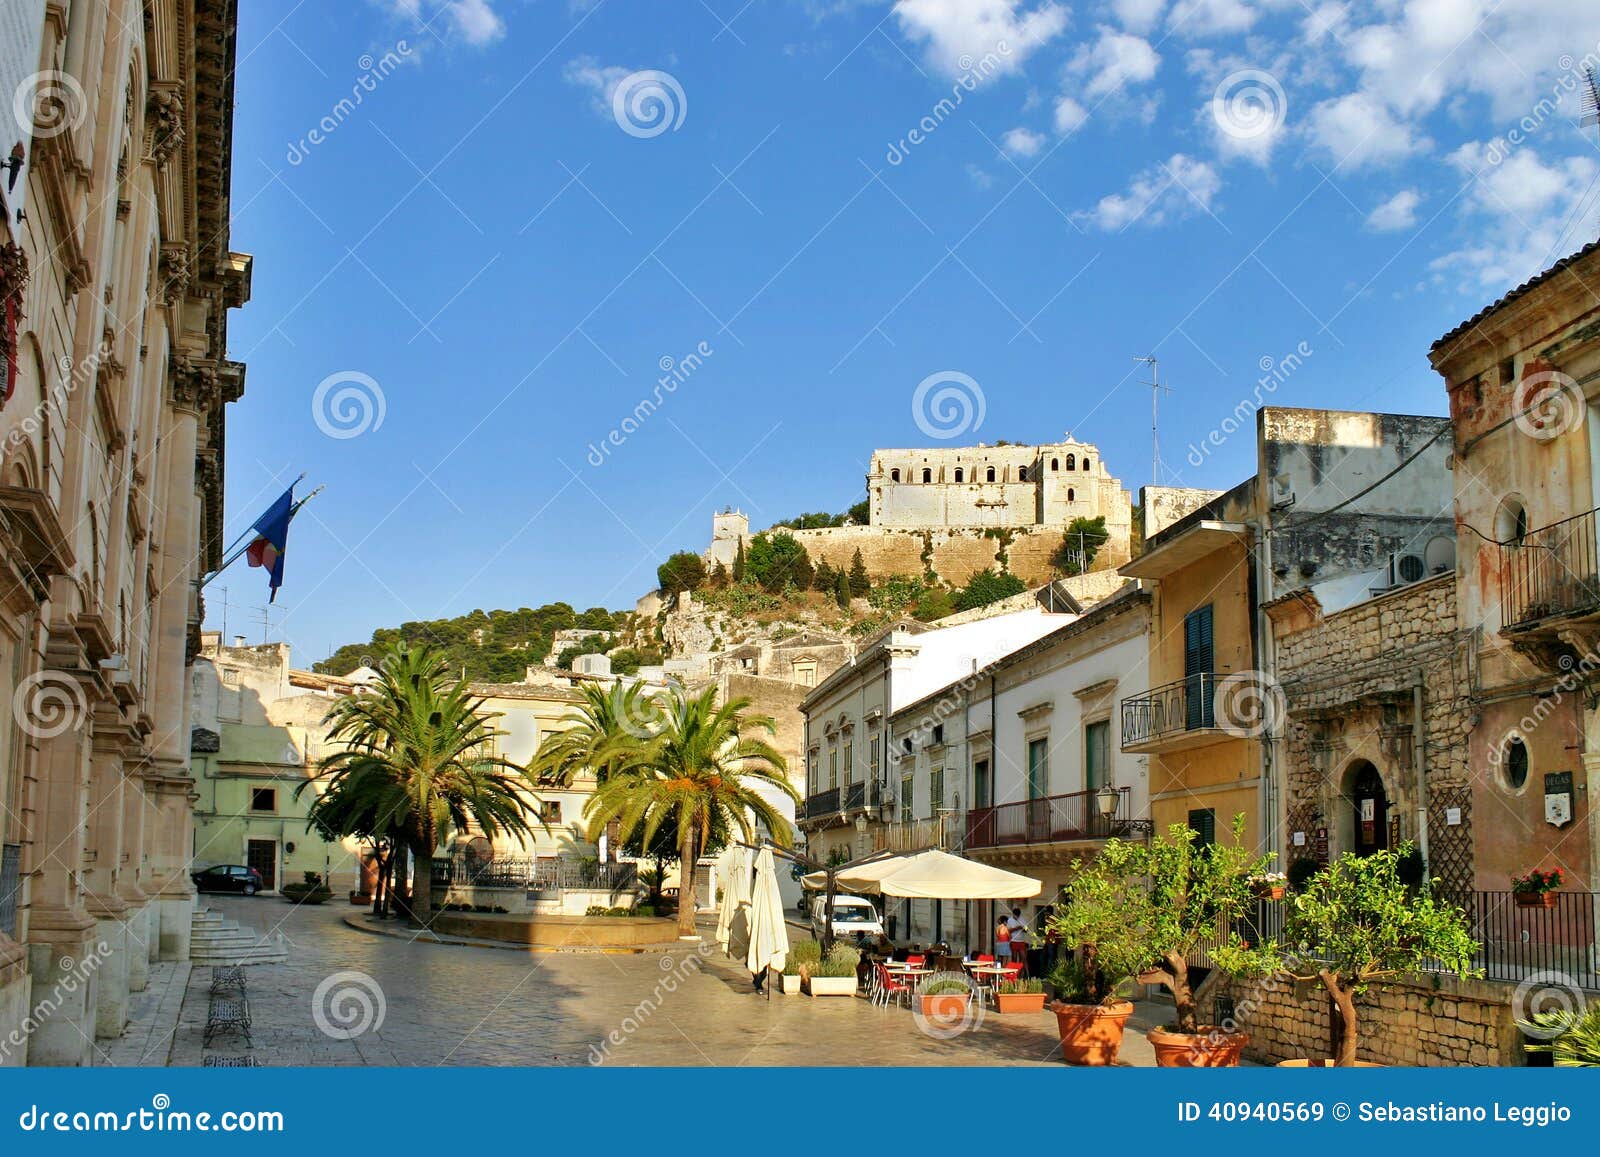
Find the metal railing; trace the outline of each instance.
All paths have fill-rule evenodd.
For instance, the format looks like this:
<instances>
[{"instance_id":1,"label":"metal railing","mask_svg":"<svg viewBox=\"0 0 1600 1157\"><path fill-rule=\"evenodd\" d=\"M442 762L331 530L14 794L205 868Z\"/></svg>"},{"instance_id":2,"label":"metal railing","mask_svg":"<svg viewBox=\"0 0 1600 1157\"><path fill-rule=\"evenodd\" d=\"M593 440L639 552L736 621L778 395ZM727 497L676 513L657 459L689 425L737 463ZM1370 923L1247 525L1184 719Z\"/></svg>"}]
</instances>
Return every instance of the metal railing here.
<instances>
[{"instance_id":1,"label":"metal railing","mask_svg":"<svg viewBox=\"0 0 1600 1157\"><path fill-rule=\"evenodd\" d=\"M1134 834L1135 825L1129 816L1131 788L1117 788L1117 807L1110 816L1102 815L1099 810L1098 791L1091 790L972 809L966 816L966 847L977 848L1109 838L1113 836Z\"/></svg>"},{"instance_id":2,"label":"metal railing","mask_svg":"<svg viewBox=\"0 0 1600 1157\"><path fill-rule=\"evenodd\" d=\"M1196 730L1216 728L1215 703L1218 675L1210 672L1186 677L1123 700L1121 706L1121 742L1123 749L1166 736Z\"/></svg>"},{"instance_id":3,"label":"metal railing","mask_svg":"<svg viewBox=\"0 0 1600 1157\"><path fill-rule=\"evenodd\" d=\"M805 818L812 819L835 814L841 811L841 789L836 787L807 797L804 807Z\"/></svg>"},{"instance_id":4,"label":"metal railing","mask_svg":"<svg viewBox=\"0 0 1600 1157\"><path fill-rule=\"evenodd\" d=\"M16 844L6 844L0 847L0 933L15 940L18 930L18 910L20 898L20 868L21 846Z\"/></svg>"},{"instance_id":5,"label":"metal railing","mask_svg":"<svg viewBox=\"0 0 1600 1157\"><path fill-rule=\"evenodd\" d=\"M950 838L955 830L959 830L957 816L941 815L933 818L903 821L874 827L874 851L911 851L931 848L946 849L950 847Z\"/></svg>"},{"instance_id":6,"label":"metal railing","mask_svg":"<svg viewBox=\"0 0 1600 1157\"><path fill-rule=\"evenodd\" d=\"M1501 623L1507 627L1530 625L1551 617L1600 611L1600 552L1598 548L1600 510L1592 510L1530 532L1517 542L1499 544L1501 583Z\"/></svg>"},{"instance_id":7,"label":"metal railing","mask_svg":"<svg viewBox=\"0 0 1600 1157\"><path fill-rule=\"evenodd\" d=\"M1514 893L1474 891L1449 900L1462 908L1470 924L1472 937L1481 945L1472 965L1488 980L1516 984L1537 976L1546 987L1566 986L1600 992L1600 893L1556 891L1553 908L1519 906ZM1254 911L1230 927L1220 927L1188 956L1190 967L1213 967L1210 950L1227 939L1233 929L1250 944L1281 938L1288 906L1285 901L1257 900ZM1419 970L1425 974L1445 971L1438 966Z\"/></svg>"},{"instance_id":8,"label":"metal railing","mask_svg":"<svg viewBox=\"0 0 1600 1157\"><path fill-rule=\"evenodd\" d=\"M453 884L479 887L524 888L530 891L576 890L624 890L637 886L638 865L626 862L605 863L572 857L499 857L484 859L469 857L456 857L451 859L434 861L431 879L436 888Z\"/></svg>"}]
</instances>

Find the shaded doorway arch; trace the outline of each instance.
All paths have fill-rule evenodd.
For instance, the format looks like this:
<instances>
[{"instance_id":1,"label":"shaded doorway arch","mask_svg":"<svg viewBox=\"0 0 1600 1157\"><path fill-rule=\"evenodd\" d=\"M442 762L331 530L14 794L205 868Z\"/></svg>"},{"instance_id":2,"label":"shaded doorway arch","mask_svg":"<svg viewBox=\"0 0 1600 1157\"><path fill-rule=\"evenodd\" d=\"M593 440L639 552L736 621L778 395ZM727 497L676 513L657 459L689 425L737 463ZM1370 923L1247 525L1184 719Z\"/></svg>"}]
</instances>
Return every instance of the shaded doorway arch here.
<instances>
[{"instance_id":1,"label":"shaded doorway arch","mask_svg":"<svg viewBox=\"0 0 1600 1157\"><path fill-rule=\"evenodd\" d=\"M1350 849L1361 857L1389 848L1389 801L1383 780L1375 765L1366 760L1356 760L1347 771L1345 796L1350 813L1351 834Z\"/></svg>"}]
</instances>

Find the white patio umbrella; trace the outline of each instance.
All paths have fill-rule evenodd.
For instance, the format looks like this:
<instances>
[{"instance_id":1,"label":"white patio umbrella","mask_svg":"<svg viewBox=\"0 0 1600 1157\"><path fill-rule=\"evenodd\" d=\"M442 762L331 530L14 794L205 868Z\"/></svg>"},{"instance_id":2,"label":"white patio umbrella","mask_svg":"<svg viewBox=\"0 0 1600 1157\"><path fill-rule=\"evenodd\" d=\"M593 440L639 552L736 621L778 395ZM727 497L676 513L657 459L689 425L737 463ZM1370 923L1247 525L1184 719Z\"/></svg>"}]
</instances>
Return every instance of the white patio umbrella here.
<instances>
[{"instance_id":1,"label":"white patio umbrella","mask_svg":"<svg viewBox=\"0 0 1600 1157\"><path fill-rule=\"evenodd\" d=\"M716 936L718 944L728 956L734 957L743 949L749 926L748 919L750 868L747 850L735 844L727 848L717 863L717 877L721 883L722 893Z\"/></svg>"},{"instance_id":2,"label":"white patio umbrella","mask_svg":"<svg viewBox=\"0 0 1600 1157\"><path fill-rule=\"evenodd\" d=\"M837 877L838 888L861 893L872 893L902 898L964 900L1008 900L1037 896L1043 889L1042 881L938 850L926 851L870 863L855 869L845 868Z\"/></svg>"},{"instance_id":3,"label":"white patio umbrella","mask_svg":"<svg viewBox=\"0 0 1600 1157\"><path fill-rule=\"evenodd\" d=\"M771 849L764 847L756 854L755 877L749 905L749 939L747 965L751 973L759 977L769 968L782 973L789 945L783 912L783 905Z\"/></svg>"}]
</instances>

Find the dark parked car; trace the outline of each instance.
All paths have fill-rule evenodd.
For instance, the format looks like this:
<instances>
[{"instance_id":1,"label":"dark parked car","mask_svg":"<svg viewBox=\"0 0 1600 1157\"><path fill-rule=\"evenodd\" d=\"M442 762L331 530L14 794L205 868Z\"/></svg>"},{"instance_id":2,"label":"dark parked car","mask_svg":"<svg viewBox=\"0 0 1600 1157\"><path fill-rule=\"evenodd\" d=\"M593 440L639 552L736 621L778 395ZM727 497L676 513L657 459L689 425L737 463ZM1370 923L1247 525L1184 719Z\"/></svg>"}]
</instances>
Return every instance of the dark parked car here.
<instances>
[{"instance_id":1,"label":"dark parked car","mask_svg":"<svg viewBox=\"0 0 1600 1157\"><path fill-rule=\"evenodd\" d=\"M254 895L263 888L263 879L258 870L240 865L218 865L190 874L198 892L230 892Z\"/></svg>"}]
</instances>

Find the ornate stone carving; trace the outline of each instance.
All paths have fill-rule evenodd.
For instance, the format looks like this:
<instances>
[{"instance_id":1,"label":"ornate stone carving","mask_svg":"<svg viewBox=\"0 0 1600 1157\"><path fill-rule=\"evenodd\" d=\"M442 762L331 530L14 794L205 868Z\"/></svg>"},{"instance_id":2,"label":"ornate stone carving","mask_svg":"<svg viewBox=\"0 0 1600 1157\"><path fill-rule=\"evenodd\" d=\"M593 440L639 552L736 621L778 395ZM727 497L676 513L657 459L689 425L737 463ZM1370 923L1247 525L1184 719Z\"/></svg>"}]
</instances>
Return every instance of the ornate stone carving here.
<instances>
[{"instance_id":1,"label":"ornate stone carving","mask_svg":"<svg viewBox=\"0 0 1600 1157\"><path fill-rule=\"evenodd\" d=\"M162 245L158 275L162 283L162 298L170 306L175 306L183 301L187 294L190 281L189 247L184 243Z\"/></svg>"},{"instance_id":2,"label":"ornate stone carving","mask_svg":"<svg viewBox=\"0 0 1600 1157\"><path fill-rule=\"evenodd\" d=\"M179 90L168 87L157 87L151 91L147 104L148 157L160 168L165 168L174 153L182 144L185 136L183 99Z\"/></svg>"},{"instance_id":3,"label":"ornate stone carving","mask_svg":"<svg viewBox=\"0 0 1600 1157\"><path fill-rule=\"evenodd\" d=\"M192 360L180 355L175 357L169 370L170 401L177 408L191 411L197 414L212 405L218 396L219 384L216 370L213 364L205 360Z\"/></svg>"}]
</instances>

